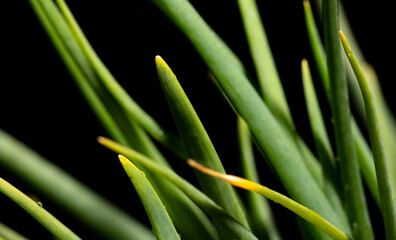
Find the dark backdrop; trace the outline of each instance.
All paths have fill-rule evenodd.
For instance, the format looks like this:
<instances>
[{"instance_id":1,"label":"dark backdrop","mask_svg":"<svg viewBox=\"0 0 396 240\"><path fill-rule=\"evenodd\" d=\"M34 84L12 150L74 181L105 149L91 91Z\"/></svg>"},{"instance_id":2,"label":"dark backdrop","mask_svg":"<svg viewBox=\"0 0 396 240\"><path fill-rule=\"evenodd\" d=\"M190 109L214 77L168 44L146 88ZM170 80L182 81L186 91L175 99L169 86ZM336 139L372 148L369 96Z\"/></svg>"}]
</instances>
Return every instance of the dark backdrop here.
<instances>
[{"instance_id":1,"label":"dark backdrop","mask_svg":"<svg viewBox=\"0 0 396 240\"><path fill-rule=\"evenodd\" d=\"M106 134L81 95L34 14L27 1L12 1L4 6L5 18L2 22L2 73L0 89L0 128L8 132L131 214L142 208L131 185L115 155L97 144L95 137ZM150 1L117 1L107 2L69 0L69 6L89 39L101 58L118 80L136 101L161 124L175 131L174 126L156 75L154 57L161 54L177 75L209 134L228 172L239 175L238 156L234 115L207 77L207 68L188 41L156 8ZM300 74L300 62L302 58L312 59L306 35L302 5L302 1L258 1L263 20L297 128L300 134L311 144L311 139L304 105ZM388 101L393 104L392 85L393 56L396 50L392 33L394 20L390 8L364 0L357 7L347 1L346 10L351 17L351 23L368 60L377 69ZM194 0L193 4L207 21L243 61L250 72L254 73L237 6L236 1L202 1ZM33 239L51 239L44 229L14 204L0 195L0 221L4 222ZM291 237L298 233L297 228L291 228L290 221L294 221L293 215L272 203L284 237ZM45 196L37 196L47 208L85 239L96 239L93 235L76 225L61 211L45 201ZM279 191L285 191L259 156L260 171L263 183ZM190 180L192 172L175 160L172 154L165 151L166 156L176 169ZM25 191L30 192L18 180L0 168L0 175ZM148 223L143 213L136 218ZM314 79L318 79L314 70ZM379 214L374 210L372 214Z\"/></svg>"}]
</instances>

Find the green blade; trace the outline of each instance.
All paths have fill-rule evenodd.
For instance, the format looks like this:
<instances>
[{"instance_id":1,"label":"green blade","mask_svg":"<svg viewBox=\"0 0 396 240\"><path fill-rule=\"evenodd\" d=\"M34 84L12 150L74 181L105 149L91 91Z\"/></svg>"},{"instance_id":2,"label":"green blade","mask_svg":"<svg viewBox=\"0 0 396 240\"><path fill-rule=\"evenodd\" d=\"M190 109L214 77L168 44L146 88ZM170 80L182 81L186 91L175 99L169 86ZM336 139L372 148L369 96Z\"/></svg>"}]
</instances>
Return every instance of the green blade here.
<instances>
[{"instance_id":1,"label":"green blade","mask_svg":"<svg viewBox=\"0 0 396 240\"><path fill-rule=\"evenodd\" d=\"M238 3L251 54L253 60L260 85L263 98L267 105L274 115L276 117L288 128L294 132L294 125L279 76L266 35L255 0L238 0Z\"/></svg>"},{"instance_id":2,"label":"green blade","mask_svg":"<svg viewBox=\"0 0 396 240\"><path fill-rule=\"evenodd\" d=\"M343 232L314 211L283 195L277 192L259 184L246 179L241 178L233 175L227 175L213 170L205 167L195 161L190 159L188 163L190 166L204 173L229 183L234 186L258 193L271 200L281 205L290 210L312 224L316 227L320 229L334 239L345 240L352 239Z\"/></svg>"},{"instance_id":3,"label":"green blade","mask_svg":"<svg viewBox=\"0 0 396 240\"><path fill-rule=\"evenodd\" d=\"M92 65L95 71L107 89L118 103L125 109L128 114L150 133L152 137L168 148L177 155L184 159L186 155L183 146L178 138L162 127L143 110L128 94L119 84L111 73L97 55L91 46L65 2L62 0L57 0L61 10L72 30L75 38L80 45L82 50Z\"/></svg>"},{"instance_id":4,"label":"green blade","mask_svg":"<svg viewBox=\"0 0 396 240\"><path fill-rule=\"evenodd\" d=\"M120 154L119 158L121 162L124 169L128 175L138 194L142 202L151 223L153 232L159 240L166 240L181 239L175 228L165 208L157 194L145 176L144 172L141 171L126 158L121 155Z\"/></svg>"},{"instance_id":5,"label":"green blade","mask_svg":"<svg viewBox=\"0 0 396 240\"><path fill-rule=\"evenodd\" d=\"M274 217L268 202L266 199L260 196L255 193L249 191L247 192L248 206L247 206L250 219L250 223L252 227L254 233L261 239L279 240L282 239L280 234L277 228ZM252 141L250 133L248 128L246 124L242 118L238 117L237 125L238 135L242 166L242 171L245 178L255 182L260 182L254 157L253 150Z\"/></svg>"},{"instance_id":6,"label":"green blade","mask_svg":"<svg viewBox=\"0 0 396 240\"><path fill-rule=\"evenodd\" d=\"M313 84L307 60L302 60L302 74L304 93L311 127L317 153L321 162L324 174L325 192L330 202L337 213L344 223L343 226L349 226L347 216L342 204L342 201L340 195L340 183L338 179L338 175L335 167L334 156L328 136L318 101Z\"/></svg>"},{"instance_id":7,"label":"green blade","mask_svg":"<svg viewBox=\"0 0 396 240\"><path fill-rule=\"evenodd\" d=\"M80 238L76 235L68 228L36 202L20 191L12 185L0 177L0 191L16 203L33 217L52 234L55 238L62 240L79 240Z\"/></svg>"},{"instance_id":8,"label":"green blade","mask_svg":"<svg viewBox=\"0 0 396 240\"><path fill-rule=\"evenodd\" d=\"M110 203L56 166L46 160L33 151L4 132L0 130L0 164L2 168L13 174L22 182L47 199L60 207L78 222L89 228L98 235L112 239L129 239L150 240L155 238L147 228Z\"/></svg>"},{"instance_id":9,"label":"green blade","mask_svg":"<svg viewBox=\"0 0 396 240\"><path fill-rule=\"evenodd\" d=\"M307 29L311 47L316 65L319 70L320 79L326 94L329 104L332 105L330 89L330 83L327 65L326 55L324 51L313 16L311 7L308 0L304 0L304 8L305 12ZM355 120L352 118L351 122L353 135L353 139L359 164L365 180L373 197L378 205L380 204L377 181L376 176L373 158L370 153L370 149L367 144Z\"/></svg>"},{"instance_id":10,"label":"green blade","mask_svg":"<svg viewBox=\"0 0 396 240\"><path fill-rule=\"evenodd\" d=\"M141 154L135 151L109 139L100 136L97 141L104 146L117 153L123 154L135 163L139 163L151 172L164 178L170 181L187 195L193 201L209 215L216 220L225 228L237 239L241 239L250 240L257 239L254 235L226 212L210 198L170 169L159 165L152 160Z\"/></svg>"},{"instance_id":11,"label":"green blade","mask_svg":"<svg viewBox=\"0 0 396 240\"><path fill-rule=\"evenodd\" d=\"M387 240L396 239L396 210L394 201L392 191L385 154L382 145L382 141L374 103L373 97L366 80L357 60L349 46L349 45L344 35L341 31L340 35L345 52L355 73L357 79L361 90L365 106L365 109L370 139L375 165L381 202L381 208L385 225L386 234Z\"/></svg>"},{"instance_id":12,"label":"green blade","mask_svg":"<svg viewBox=\"0 0 396 240\"><path fill-rule=\"evenodd\" d=\"M156 62L158 75L170 108L182 139L190 156L195 159L224 173L224 169L216 152L206 132L192 106L173 73L167 64L157 55ZM248 226L244 213L238 201L234 190L228 185L221 181L215 180L201 174L197 174L198 179L204 192L227 211L233 217L241 222L244 226Z\"/></svg>"},{"instance_id":13,"label":"green blade","mask_svg":"<svg viewBox=\"0 0 396 240\"><path fill-rule=\"evenodd\" d=\"M327 51L327 62L330 82L332 106L333 117L334 119L335 135L337 155L340 160L340 169L343 188L344 199L349 220L352 226L353 236L362 240L374 238L366 201L364 194L363 185L361 180L359 168L353 143L347 85L344 61L341 50L341 46L338 34L338 5L337 0L325 0L323 4L325 39L325 44Z\"/></svg>"}]
</instances>

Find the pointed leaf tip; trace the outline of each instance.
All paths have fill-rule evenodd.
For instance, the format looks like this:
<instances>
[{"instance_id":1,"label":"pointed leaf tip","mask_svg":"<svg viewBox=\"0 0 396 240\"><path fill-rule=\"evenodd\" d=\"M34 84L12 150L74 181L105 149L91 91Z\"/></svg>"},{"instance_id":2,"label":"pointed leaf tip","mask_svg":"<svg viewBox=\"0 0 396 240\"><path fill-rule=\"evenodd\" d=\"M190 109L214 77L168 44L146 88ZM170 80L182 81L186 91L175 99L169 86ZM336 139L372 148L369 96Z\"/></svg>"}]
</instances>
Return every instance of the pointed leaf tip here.
<instances>
[{"instance_id":1,"label":"pointed leaf tip","mask_svg":"<svg viewBox=\"0 0 396 240\"><path fill-rule=\"evenodd\" d=\"M119 153L118 157L120 161L124 168L128 165L131 165L135 167L126 157L120 154Z\"/></svg>"},{"instance_id":2,"label":"pointed leaf tip","mask_svg":"<svg viewBox=\"0 0 396 240\"><path fill-rule=\"evenodd\" d=\"M155 57L155 61L156 65L164 64L165 63L166 64L162 57L158 55Z\"/></svg>"}]
</instances>

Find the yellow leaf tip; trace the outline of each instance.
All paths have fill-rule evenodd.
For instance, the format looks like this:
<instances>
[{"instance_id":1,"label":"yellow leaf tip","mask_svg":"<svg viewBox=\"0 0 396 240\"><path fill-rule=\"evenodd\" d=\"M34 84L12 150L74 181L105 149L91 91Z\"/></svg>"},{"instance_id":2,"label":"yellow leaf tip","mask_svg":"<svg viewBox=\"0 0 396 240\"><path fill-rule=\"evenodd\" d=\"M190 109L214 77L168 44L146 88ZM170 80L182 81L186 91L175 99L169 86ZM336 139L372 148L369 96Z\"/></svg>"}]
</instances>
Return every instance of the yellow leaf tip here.
<instances>
[{"instance_id":1,"label":"yellow leaf tip","mask_svg":"<svg viewBox=\"0 0 396 240\"><path fill-rule=\"evenodd\" d=\"M119 153L118 157L122 165L126 165L129 161L126 157L120 154Z\"/></svg>"},{"instance_id":2,"label":"yellow leaf tip","mask_svg":"<svg viewBox=\"0 0 396 240\"><path fill-rule=\"evenodd\" d=\"M101 144L103 144L103 143L105 140L105 138L101 136L100 136L98 137L97 138L97 142Z\"/></svg>"},{"instance_id":3,"label":"yellow leaf tip","mask_svg":"<svg viewBox=\"0 0 396 240\"><path fill-rule=\"evenodd\" d=\"M157 65L165 63L165 62L161 56L157 55L155 58L155 61Z\"/></svg>"}]
</instances>

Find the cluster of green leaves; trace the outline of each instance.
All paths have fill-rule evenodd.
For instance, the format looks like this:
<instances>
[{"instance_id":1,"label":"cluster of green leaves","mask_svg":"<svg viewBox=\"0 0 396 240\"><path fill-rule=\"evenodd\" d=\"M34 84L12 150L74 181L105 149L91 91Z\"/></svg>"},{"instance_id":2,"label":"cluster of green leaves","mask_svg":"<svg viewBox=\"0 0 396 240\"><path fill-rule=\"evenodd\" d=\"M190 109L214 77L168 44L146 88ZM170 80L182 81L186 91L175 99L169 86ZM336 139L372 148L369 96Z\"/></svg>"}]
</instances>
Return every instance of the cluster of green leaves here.
<instances>
[{"instance_id":1,"label":"cluster of green leaves","mask_svg":"<svg viewBox=\"0 0 396 240\"><path fill-rule=\"evenodd\" d=\"M302 218L298 220L302 235L310 239L375 239L363 189L362 175L383 216L387 240L396 239L396 212L392 187L396 186L396 155L390 145L396 134L396 125L382 96L372 69L361 69L344 35L339 36L339 23L348 24L342 12L339 18L337 0L323 0L324 41L325 51L318 32L309 2L304 0L305 19L315 63L334 118L335 149L332 148L316 94L307 60L301 60L302 81L315 148L314 154L296 131L255 0L238 0L239 6L260 89L255 88L242 62L208 25L187 0L153 0L154 4L183 32L206 63L219 90L235 110L243 175L244 179L227 174L206 131L173 72L160 56L155 58L158 76L179 133L175 135L160 125L136 103L119 84L94 51L64 0L29 0L32 6L78 86L112 140L100 137L98 142L118 154L121 162L139 196L151 223L152 232L73 178L4 132L0 131L0 166L17 176L32 188L68 211L79 222L106 239L181 239L239 239L282 239L282 233L278 231L267 198L289 209ZM79 239L75 234L39 205L0 177L0 190L33 216L58 239ZM288 197L259 184L259 173L253 152L253 141L288 192ZM347 75L351 82L358 80L360 90L352 83L353 92L362 94L363 98L355 98L366 114L372 152L350 113L348 98ZM181 160L195 167L200 189L187 182L174 171L157 147L153 140L167 148ZM242 202L231 184L249 190L246 204ZM345 70L341 41L354 72ZM11 233L15 239L24 239L0 224L0 237ZM362 70L369 70L367 81ZM346 36L352 36L346 26ZM252 192L262 194L264 198Z\"/></svg>"}]
</instances>

